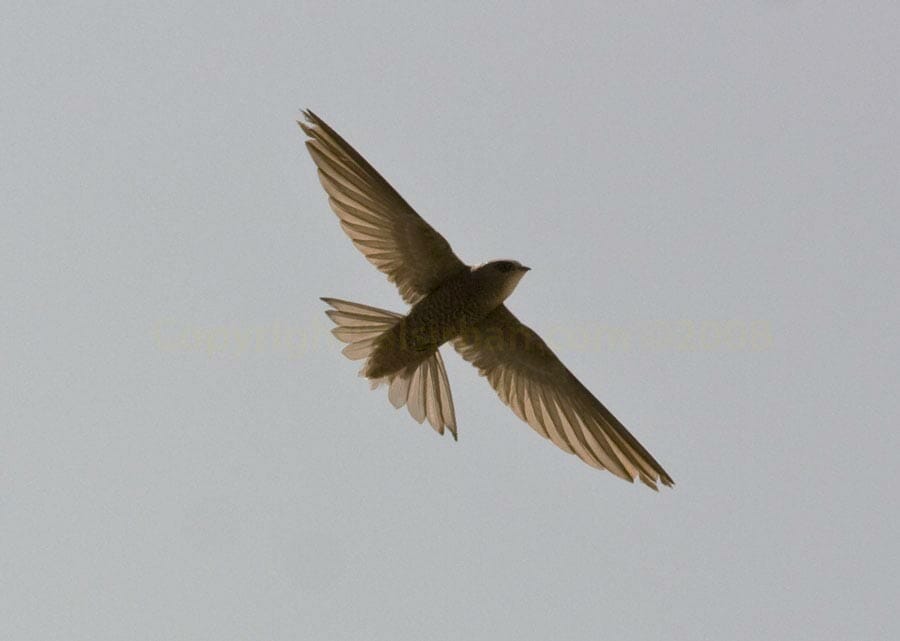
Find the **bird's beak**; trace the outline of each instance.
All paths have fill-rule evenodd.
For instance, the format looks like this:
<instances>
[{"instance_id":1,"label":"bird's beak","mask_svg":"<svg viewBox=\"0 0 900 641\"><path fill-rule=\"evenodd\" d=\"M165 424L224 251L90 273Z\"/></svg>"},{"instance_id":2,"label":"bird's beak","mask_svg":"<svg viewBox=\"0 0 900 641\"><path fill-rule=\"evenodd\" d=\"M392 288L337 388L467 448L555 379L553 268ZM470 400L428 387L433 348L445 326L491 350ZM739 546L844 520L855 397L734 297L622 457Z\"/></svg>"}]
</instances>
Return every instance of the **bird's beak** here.
<instances>
[{"instance_id":1,"label":"bird's beak","mask_svg":"<svg viewBox=\"0 0 900 641\"><path fill-rule=\"evenodd\" d=\"M530 271L531 268L523 265L523 266L520 267L521 271L525 272Z\"/></svg>"}]
</instances>

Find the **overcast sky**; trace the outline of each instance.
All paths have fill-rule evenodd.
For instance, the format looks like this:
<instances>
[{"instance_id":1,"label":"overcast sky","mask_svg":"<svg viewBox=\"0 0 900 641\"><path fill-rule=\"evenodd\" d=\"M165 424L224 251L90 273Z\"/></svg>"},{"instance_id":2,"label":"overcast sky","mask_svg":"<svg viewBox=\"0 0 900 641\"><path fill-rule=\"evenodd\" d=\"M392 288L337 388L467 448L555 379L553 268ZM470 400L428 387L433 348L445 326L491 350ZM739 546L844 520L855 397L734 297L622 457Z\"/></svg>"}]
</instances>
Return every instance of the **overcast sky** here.
<instances>
[{"instance_id":1,"label":"overcast sky","mask_svg":"<svg viewBox=\"0 0 900 641\"><path fill-rule=\"evenodd\" d=\"M0 339L0 638L14 640L546 639L863 641L898 638L896 600L900 590L898 483L898 287L900 231L900 6L895 2L601 2L580 11L561 3L339 5L293 1L225 8L222 3L5 3L0 27L0 192L2 196ZM404 312L396 290L353 248L330 211L293 119L311 107L356 146L469 263L512 257L533 268L509 301L510 309L550 341L567 365L640 439L678 482L657 494L590 468L534 434L451 349L443 349L460 424L458 444L390 407L385 390L371 392L328 329L323 294Z\"/></svg>"}]
</instances>

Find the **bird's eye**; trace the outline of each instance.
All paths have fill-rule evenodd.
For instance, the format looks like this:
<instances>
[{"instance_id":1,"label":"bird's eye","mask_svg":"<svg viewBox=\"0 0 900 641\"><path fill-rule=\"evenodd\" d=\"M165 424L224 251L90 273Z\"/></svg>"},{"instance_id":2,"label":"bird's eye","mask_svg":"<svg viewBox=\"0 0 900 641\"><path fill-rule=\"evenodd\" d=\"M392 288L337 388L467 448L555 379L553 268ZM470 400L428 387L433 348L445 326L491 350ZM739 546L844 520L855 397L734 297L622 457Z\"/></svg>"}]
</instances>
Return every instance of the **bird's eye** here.
<instances>
[{"instance_id":1,"label":"bird's eye","mask_svg":"<svg viewBox=\"0 0 900 641\"><path fill-rule=\"evenodd\" d=\"M499 271L503 272L507 272L511 271L514 267L513 263L506 261L501 261L503 262L498 262L496 266Z\"/></svg>"}]
</instances>

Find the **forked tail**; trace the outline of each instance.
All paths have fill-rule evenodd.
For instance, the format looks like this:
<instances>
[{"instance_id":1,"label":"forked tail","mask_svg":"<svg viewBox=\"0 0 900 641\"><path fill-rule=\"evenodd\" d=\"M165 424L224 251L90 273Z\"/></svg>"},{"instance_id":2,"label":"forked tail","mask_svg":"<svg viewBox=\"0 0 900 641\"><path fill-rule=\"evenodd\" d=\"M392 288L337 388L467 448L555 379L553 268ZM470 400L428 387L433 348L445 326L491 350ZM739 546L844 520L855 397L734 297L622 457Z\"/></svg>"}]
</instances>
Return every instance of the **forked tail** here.
<instances>
[{"instance_id":1,"label":"forked tail","mask_svg":"<svg viewBox=\"0 0 900 641\"><path fill-rule=\"evenodd\" d=\"M433 355L415 365L380 378L371 378L373 389L384 382L388 384L390 402L397 408L407 405L409 413L417 422L422 423L426 418L439 434L443 434L445 426L457 439L455 416L449 382L439 351L435 351ZM401 320L404 316L389 311L333 298L321 298L333 308L325 312L337 326L331 330L338 339L348 344L341 352L351 360L368 359L376 348L379 338ZM365 365L359 375L365 375Z\"/></svg>"}]
</instances>

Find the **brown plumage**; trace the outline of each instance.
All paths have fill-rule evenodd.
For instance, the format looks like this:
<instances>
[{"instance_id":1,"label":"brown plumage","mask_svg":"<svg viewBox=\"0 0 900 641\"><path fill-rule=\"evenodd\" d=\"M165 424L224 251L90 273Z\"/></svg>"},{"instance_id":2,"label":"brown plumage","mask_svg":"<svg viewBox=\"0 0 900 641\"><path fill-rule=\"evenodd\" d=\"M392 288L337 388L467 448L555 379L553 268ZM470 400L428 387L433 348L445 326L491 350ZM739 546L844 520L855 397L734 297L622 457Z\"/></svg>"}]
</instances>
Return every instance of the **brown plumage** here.
<instances>
[{"instance_id":1,"label":"brown plumage","mask_svg":"<svg viewBox=\"0 0 900 641\"><path fill-rule=\"evenodd\" d=\"M446 240L424 221L365 159L314 113L305 111L306 122L298 123L308 137L306 144L342 228L367 259L396 284L403 299L412 306L407 316L360 304L329 298L322 299L332 307L326 312L336 325L332 333L347 345L343 353L351 359L366 359L361 373L375 384L388 383L390 401L396 408L405 405L419 423L426 419L441 435L445 428L457 436L452 396L439 349L447 341L486 378L504 403L541 435L595 468L604 469L632 483L636 478L655 490L658 482L672 486L672 478L597 398L568 370L537 334L519 321L503 304L528 269L514 260L493 261L476 267L467 266L455 255Z\"/></svg>"}]
</instances>

